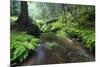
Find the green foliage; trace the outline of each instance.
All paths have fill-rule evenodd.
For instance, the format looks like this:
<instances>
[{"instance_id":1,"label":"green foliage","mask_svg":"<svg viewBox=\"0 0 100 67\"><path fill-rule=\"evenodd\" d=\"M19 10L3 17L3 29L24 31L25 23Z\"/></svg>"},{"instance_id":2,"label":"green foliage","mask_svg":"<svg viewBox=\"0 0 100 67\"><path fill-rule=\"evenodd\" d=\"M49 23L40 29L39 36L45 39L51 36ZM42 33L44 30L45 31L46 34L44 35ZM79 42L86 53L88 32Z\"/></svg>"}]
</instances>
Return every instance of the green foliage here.
<instances>
[{"instance_id":1,"label":"green foliage","mask_svg":"<svg viewBox=\"0 0 100 67\"><path fill-rule=\"evenodd\" d=\"M44 32L52 32L50 31L55 32L59 31L64 28L62 27L65 27L65 24L58 21L56 22L55 22L48 24L43 24L42 22L40 29Z\"/></svg>"},{"instance_id":2,"label":"green foliage","mask_svg":"<svg viewBox=\"0 0 100 67\"><path fill-rule=\"evenodd\" d=\"M44 32L52 32L58 36L65 37L67 36L72 38L79 39L79 41L83 43L85 45L82 45L90 50L92 50L95 46L95 35L94 30L89 29L85 28L79 28L77 24L75 23L70 23L69 20L66 26L66 23L59 22L60 20L59 21L48 24L49 25L43 24L43 28L41 25L41 30Z\"/></svg>"},{"instance_id":3,"label":"green foliage","mask_svg":"<svg viewBox=\"0 0 100 67\"><path fill-rule=\"evenodd\" d=\"M41 20L36 20L36 24L39 28L41 31L45 31L43 30L45 26L45 23Z\"/></svg>"},{"instance_id":4,"label":"green foliage","mask_svg":"<svg viewBox=\"0 0 100 67\"><path fill-rule=\"evenodd\" d=\"M22 32L23 33L12 33L11 36L11 47L10 45L11 49L11 62L17 63L15 62L17 61L22 62L25 58L26 60L26 56L27 57L30 50L34 50L35 48L36 46L37 48L38 39L33 36L29 35L26 35L26 34Z\"/></svg>"},{"instance_id":5,"label":"green foliage","mask_svg":"<svg viewBox=\"0 0 100 67\"><path fill-rule=\"evenodd\" d=\"M60 22L54 22L56 23L52 23L51 26L52 26L51 30L56 30L54 29L58 30L61 30L64 26L65 28L65 24Z\"/></svg>"},{"instance_id":6,"label":"green foliage","mask_svg":"<svg viewBox=\"0 0 100 67\"><path fill-rule=\"evenodd\" d=\"M71 10L75 16L76 18L79 22L78 22L81 27L89 28L94 27L94 23L92 22L95 22L95 7L93 6L90 7L89 5L85 6L81 5L72 5L75 7L71 8Z\"/></svg>"},{"instance_id":7,"label":"green foliage","mask_svg":"<svg viewBox=\"0 0 100 67\"><path fill-rule=\"evenodd\" d=\"M58 36L65 37L67 36L65 35L67 35L65 31L61 30L62 31L57 31L56 35Z\"/></svg>"},{"instance_id":8,"label":"green foliage","mask_svg":"<svg viewBox=\"0 0 100 67\"><path fill-rule=\"evenodd\" d=\"M68 28L70 29L67 29L67 36L70 36L72 38L76 38L77 40L77 38L84 44L82 45L89 49L92 50L95 46L95 34L92 30L88 30L87 28L87 30L83 29L72 28Z\"/></svg>"},{"instance_id":9,"label":"green foliage","mask_svg":"<svg viewBox=\"0 0 100 67\"><path fill-rule=\"evenodd\" d=\"M13 23L19 18L16 16L11 16L10 18L10 22L14 22Z\"/></svg>"},{"instance_id":10,"label":"green foliage","mask_svg":"<svg viewBox=\"0 0 100 67\"><path fill-rule=\"evenodd\" d=\"M93 50L94 47L95 47L95 34L94 31L90 29L85 29L85 28L83 29L83 28L79 28L74 25L74 22L73 25L70 25L70 26L66 25L59 22L59 23L58 22L55 22L56 23L48 24L52 26L48 26L49 28L47 28L45 32L48 32L49 31L49 32L55 32L54 34L56 34L57 36L66 37L67 36L67 37L75 38L75 39L79 39L79 41L82 42L84 47L86 47L87 49L89 49L89 50ZM47 26L45 27L46 28ZM49 30L47 31L47 30ZM55 31L56 31L56 32ZM51 36L52 36L52 35Z\"/></svg>"}]
</instances>

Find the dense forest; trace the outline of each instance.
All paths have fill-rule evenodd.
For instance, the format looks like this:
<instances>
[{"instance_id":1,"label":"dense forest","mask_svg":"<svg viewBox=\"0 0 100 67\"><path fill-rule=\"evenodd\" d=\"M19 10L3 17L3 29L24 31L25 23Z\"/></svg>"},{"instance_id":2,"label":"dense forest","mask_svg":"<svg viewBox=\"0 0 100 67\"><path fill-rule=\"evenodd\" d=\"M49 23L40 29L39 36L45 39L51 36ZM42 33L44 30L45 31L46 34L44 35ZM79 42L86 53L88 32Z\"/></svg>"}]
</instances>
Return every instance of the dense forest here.
<instances>
[{"instance_id":1,"label":"dense forest","mask_svg":"<svg viewBox=\"0 0 100 67\"><path fill-rule=\"evenodd\" d=\"M69 4L51 3L41 2L23 1L17 1L11 0L10 5L11 14L10 17L10 27L11 31L10 40L10 48L11 52L10 54L11 62L11 66L22 65L31 65L50 64L64 63L81 62L85 62L94 61L95 59L95 6L91 5L79 5Z\"/></svg>"}]
</instances>

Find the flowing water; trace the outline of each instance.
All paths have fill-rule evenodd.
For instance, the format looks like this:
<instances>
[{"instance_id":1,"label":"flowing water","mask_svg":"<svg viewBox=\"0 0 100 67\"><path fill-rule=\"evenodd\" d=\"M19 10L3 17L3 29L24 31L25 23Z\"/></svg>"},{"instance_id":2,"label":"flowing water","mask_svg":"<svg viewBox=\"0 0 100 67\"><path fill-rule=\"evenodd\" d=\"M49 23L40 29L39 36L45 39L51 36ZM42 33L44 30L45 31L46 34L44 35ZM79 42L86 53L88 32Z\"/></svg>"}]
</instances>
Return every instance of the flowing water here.
<instances>
[{"instance_id":1,"label":"flowing water","mask_svg":"<svg viewBox=\"0 0 100 67\"><path fill-rule=\"evenodd\" d=\"M23 62L21 65L38 65L47 64L51 64L66 63L81 62L86 62L95 61L95 59L94 55L93 55L88 51L84 48L83 47L80 43L76 41L76 42L68 38L58 38L54 39L56 40L52 39L48 41L42 38L42 39L39 45L35 50L35 54L33 55L31 55L31 57ZM50 44L54 44L52 46L54 47L47 48L48 43Z\"/></svg>"}]
</instances>

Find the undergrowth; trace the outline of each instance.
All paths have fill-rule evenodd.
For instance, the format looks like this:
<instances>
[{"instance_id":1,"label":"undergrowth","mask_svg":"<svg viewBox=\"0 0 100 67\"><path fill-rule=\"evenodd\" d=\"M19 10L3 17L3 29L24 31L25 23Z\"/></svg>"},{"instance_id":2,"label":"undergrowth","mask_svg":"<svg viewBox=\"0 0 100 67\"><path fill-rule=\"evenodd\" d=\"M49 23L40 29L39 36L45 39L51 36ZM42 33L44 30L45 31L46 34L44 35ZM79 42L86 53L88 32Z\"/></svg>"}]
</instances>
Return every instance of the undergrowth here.
<instances>
[{"instance_id":1,"label":"undergrowth","mask_svg":"<svg viewBox=\"0 0 100 67\"><path fill-rule=\"evenodd\" d=\"M34 50L35 48L36 46L37 48L38 39L33 36L25 34L26 33L20 32L22 33L15 33L17 32L11 34L11 43L10 41L11 45L10 48L11 46L10 50L11 48L11 62L15 63L19 62L22 62L25 58L26 60L26 56L27 57L30 50ZM16 62L16 61L17 61L18 62Z\"/></svg>"}]
</instances>

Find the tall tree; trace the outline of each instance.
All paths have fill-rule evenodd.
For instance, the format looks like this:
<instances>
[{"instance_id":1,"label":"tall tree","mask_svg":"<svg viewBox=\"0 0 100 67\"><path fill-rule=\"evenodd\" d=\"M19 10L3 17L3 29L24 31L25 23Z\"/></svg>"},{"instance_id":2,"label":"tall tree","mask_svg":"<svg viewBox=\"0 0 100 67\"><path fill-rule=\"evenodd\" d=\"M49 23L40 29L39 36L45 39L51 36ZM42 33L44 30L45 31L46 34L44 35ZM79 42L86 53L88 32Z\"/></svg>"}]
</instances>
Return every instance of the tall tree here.
<instances>
[{"instance_id":1,"label":"tall tree","mask_svg":"<svg viewBox=\"0 0 100 67\"><path fill-rule=\"evenodd\" d=\"M18 20L16 22L16 27L18 31L24 31L28 33L29 34L38 36L36 35L40 35L40 31L38 27L38 25L37 27L34 23L33 25L29 18L28 12L28 8L27 1L21 1L21 6L20 10L21 10Z\"/></svg>"},{"instance_id":2,"label":"tall tree","mask_svg":"<svg viewBox=\"0 0 100 67\"><path fill-rule=\"evenodd\" d=\"M62 21L66 22L67 18L66 20L66 13L65 4L62 4L63 15L64 19L63 17L64 20Z\"/></svg>"},{"instance_id":3,"label":"tall tree","mask_svg":"<svg viewBox=\"0 0 100 67\"><path fill-rule=\"evenodd\" d=\"M21 11L19 17L19 19L17 21L17 26L19 30L24 30L28 27L29 27L30 24L28 14L28 6L26 1L21 1Z\"/></svg>"}]
</instances>

